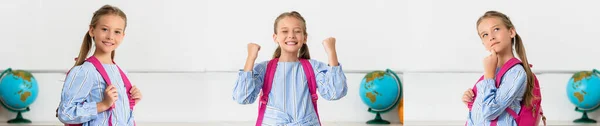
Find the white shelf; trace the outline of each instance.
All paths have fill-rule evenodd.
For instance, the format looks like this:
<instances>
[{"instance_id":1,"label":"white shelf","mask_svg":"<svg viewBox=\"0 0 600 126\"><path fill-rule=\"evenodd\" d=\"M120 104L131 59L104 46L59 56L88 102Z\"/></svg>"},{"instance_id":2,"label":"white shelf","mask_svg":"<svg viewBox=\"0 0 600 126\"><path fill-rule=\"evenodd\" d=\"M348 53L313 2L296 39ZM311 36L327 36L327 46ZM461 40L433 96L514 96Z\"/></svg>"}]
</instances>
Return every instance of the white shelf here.
<instances>
[{"instance_id":1,"label":"white shelf","mask_svg":"<svg viewBox=\"0 0 600 126\"><path fill-rule=\"evenodd\" d=\"M465 122L463 121L412 121L408 122L407 120L406 124L412 126L464 126ZM592 124L586 124L574 123L570 121L548 121L547 124L547 126L600 126L600 123Z\"/></svg>"},{"instance_id":2,"label":"white shelf","mask_svg":"<svg viewBox=\"0 0 600 126\"><path fill-rule=\"evenodd\" d=\"M249 126L254 125L254 122L198 122L194 123L176 122L154 122L156 123L150 122L138 122L137 125L140 126ZM12 124L0 123L0 126L62 126L64 125L58 122L35 122L31 124ZM376 125L368 125L364 123L354 122L324 122L323 125L326 126L378 126ZM392 124L390 125L385 125L388 126L403 126L400 124Z\"/></svg>"},{"instance_id":3,"label":"white shelf","mask_svg":"<svg viewBox=\"0 0 600 126\"><path fill-rule=\"evenodd\" d=\"M138 126L247 126L254 125L254 122L138 122ZM414 126L464 126L464 122L460 121L411 121L406 123L407 125ZM0 126L64 126L58 122L36 122L31 124L12 124L0 123ZM600 123L592 124L581 124L575 123L568 121L550 121L547 126L600 126ZM324 122L323 125L326 126L382 126L380 125L368 125L363 122ZM386 126L403 126L400 124L391 124Z\"/></svg>"}]
</instances>

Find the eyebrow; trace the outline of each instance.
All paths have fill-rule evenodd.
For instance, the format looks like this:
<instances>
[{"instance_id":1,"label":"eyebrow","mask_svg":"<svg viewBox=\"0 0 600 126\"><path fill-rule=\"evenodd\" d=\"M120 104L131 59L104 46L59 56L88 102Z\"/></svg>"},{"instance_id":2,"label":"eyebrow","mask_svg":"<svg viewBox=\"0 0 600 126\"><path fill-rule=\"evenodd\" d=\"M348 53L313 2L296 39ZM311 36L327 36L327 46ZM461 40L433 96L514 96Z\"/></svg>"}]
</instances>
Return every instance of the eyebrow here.
<instances>
[{"instance_id":1,"label":"eyebrow","mask_svg":"<svg viewBox=\"0 0 600 126\"><path fill-rule=\"evenodd\" d=\"M118 30L122 31L124 29L118 28L115 29ZM103 25L100 26L109 27L108 25L101 24Z\"/></svg>"}]
</instances>

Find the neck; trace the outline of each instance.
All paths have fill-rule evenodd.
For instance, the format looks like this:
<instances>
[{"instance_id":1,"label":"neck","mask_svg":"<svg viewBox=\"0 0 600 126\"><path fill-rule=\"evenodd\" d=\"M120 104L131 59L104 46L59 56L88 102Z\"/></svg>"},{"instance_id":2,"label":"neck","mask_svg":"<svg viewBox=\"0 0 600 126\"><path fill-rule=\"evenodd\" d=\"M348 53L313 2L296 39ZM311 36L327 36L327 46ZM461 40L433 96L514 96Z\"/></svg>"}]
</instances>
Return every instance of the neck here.
<instances>
[{"instance_id":1,"label":"neck","mask_svg":"<svg viewBox=\"0 0 600 126\"><path fill-rule=\"evenodd\" d=\"M105 53L107 52L103 52L99 50L95 50L93 56L95 57L103 64L115 64L112 62L111 53L112 52Z\"/></svg>"},{"instance_id":2,"label":"neck","mask_svg":"<svg viewBox=\"0 0 600 126\"><path fill-rule=\"evenodd\" d=\"M279 59L280 62L294 62L299 61L298 59L297 52L286 52L282 50Z\"/></svg>"},{"instance_id":3,"label":"neck","mask_svg":"<svg viewBox=\"0 0 600 126\"><path fill-rule=\"evenodd\" d=\"M513 55L512 50L511 50L509 51L508 51L504 53L500 54L499 52L498 57L498 62L497 67L501 67L509 60L513 58L514 58L514 53Z\"/></svg>"}]
</instances>

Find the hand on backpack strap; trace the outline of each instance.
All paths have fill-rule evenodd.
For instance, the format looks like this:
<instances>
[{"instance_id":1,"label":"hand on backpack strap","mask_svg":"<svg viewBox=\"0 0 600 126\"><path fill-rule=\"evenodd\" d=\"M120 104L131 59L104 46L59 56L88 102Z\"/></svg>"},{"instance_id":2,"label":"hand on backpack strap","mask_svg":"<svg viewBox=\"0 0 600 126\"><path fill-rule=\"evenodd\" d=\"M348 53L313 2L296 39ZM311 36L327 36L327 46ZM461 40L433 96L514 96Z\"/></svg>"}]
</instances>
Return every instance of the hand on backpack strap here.
<instances>
[{"instance_id":1,"label":"hand on backpack strap","mask_svg":"<svg viewBox=\"0 0 600 126\"><path fill-rule=\"evenodd\" d=\"M135 100L135 104L137 104L140 100L141 102L142 97L143 97L141 92L137 87L135 84L130 90L131 96L132 99Z\"/></svg>"},{"instance_id":2,"label":"hand on backpack strap","mask_svg":"<svg viewBox=\"0 0 600 126\"><path fill-rule=\"evenodd\" d=\"M473 98L474 94L471 88L469 88L469 89L465 91L463 95L462 100L465 105L468 105L469 102L473 102Z\"/></svg>"},{"instance_id":3,"label":"hand on backpack strap","mask_svg":"<svg viewBox=\"0 0 600 126\"><path fill-rule=\"evenodd\" d=\"M100 105L102 105L103 106L98 106L98 112L106 111L106 110L110 109L115 102L118 98L118 94L117 89L114 85L111 85L107 86L105 91L104 93L104 97Z\"/></svg>"}]
</instances>

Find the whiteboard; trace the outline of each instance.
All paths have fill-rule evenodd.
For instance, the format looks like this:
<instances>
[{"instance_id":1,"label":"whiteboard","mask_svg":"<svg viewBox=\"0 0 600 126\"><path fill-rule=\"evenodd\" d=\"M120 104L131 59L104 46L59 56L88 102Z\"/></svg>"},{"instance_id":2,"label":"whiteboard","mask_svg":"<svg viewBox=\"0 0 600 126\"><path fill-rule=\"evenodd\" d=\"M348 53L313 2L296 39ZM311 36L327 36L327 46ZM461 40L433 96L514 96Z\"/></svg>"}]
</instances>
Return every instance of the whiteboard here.
<instances>
[{"instance_id":1,"label":"whiteboard","mask_svg":"<svg viewBox=\"0 0 600 126\"><path fill-rule=\"evenodd\" d=\"M509 15L524 41L530 63L534 63L534 70L587 70L600 67L600 59L596 58L600 52L597 37L600 33L600 19L598 1L562 1L558 0L510 1L488 1L466 0L459 1L427 0L402 1L388 0L353 1L338 0L326 1L313 0L301 1L281 1L275 0L255 1L233 0L195 1L150 0L128 1L92 1L59 0L53 1L31 0L27 1L1 1L0 13L4 18L0 22L5 30L0 30L0 69L11 67L18 69L51 70L70 69L77 54L93 12L105 4L116 5L128 15L128 25L124 41L117 50L116 62L129 71L142 70L177 71L234 71L243 68L247 54L246 47L247 43L254 42L262 46L257 62L270 59L276 46L272 39L274 19L281 13L293 10L299 11L307 20L309 49L312 58L327 63L327 56L320 41L330 36L337 37L337 48L339 60L345 70L380 70L388 68L398 71L410 71L445 70L449 71L482 70L482 59L485 52L476 33L475 24L478 17L488 10L497 10Z\"/></svg>"}]
</instances>

